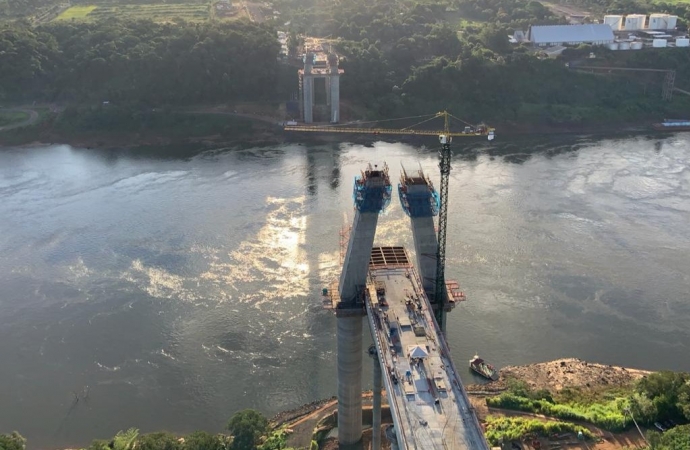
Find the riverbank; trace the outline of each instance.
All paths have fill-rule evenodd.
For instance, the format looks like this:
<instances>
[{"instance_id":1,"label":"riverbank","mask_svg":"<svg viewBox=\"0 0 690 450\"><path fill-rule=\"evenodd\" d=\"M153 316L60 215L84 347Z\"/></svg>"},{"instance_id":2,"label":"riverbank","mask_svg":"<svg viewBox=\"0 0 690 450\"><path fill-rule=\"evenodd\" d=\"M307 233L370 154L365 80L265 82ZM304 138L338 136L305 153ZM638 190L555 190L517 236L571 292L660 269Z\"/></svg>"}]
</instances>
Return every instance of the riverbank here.
<instances>
[{"instance_id":1,"label":"riverbank","mask_svg":"<svg viewBox=\"0 0 690 450\"><path fill-rule=\"evenodd\" d=\"M638 381L653 372L584 361L576 358L566 358L553 361L501 368L499 380L486 384L466 385L471 402L480 421L485 430L492 418L501 417L509 417L539 420L549 422L557 420L543 415L491 407L487 406L486 398L504 392L515 382L523 383L533 390L546 390L555 393L568 389L578 389L581 395L602 398L614 388L629 389ZM329 435L329 431L335 426L335 414L337 410L337 399L334 397L305 405L290 411L279 414L270 421L275 428L286 427L292 431L287 443L297 448L310 440ZM574 441L569 444L573 449L621 450L631 446L636 448L645 442L637 430L629 430L618 433L613 433L591 424L577 422L578 425L583 425L596 437L596 442L585 443ZM370 409L371 391L363 392L363 399L365 407L365 422L370 423ZM384 393L384 415L383 426L392 422L386 406L386 398ZM324 442L329 449L335 443L332 437ZM371 431L365 423L366 439L370 439ZM542 444L549 446L548 438ZM522 448L533 448L528 445Z\"/></svg>"},{"instance_id":2,"label":"riverbank","mask_svg":"<svg viewBox=\"0 0 690 450\"><path fill-rule=\"evenodd\" d=\"M420 145L435 141L434 137L408 136L386 136L359 134L298 133L283 131L281 119L262 110L239 111L221 107L207 107L174 111L163 111L155 109L143 112L133 112L112 107L54 113L43 117L38 122L38 114L29 110L32 120L5 130L0 129L0 146L28 146L62 144L83 148L132 148L153 146L190 145L204 147L246 147L279 145L292 142L307 143L327 143L344 141L366 145L378 141L392 141ZM554 124L519 122L493 123L499 140L535 135L608 135L663 134L668 132L655 130L652 126L653 119L647 118L632 122L618 123Z\"/></svg>"},{"instance_id":3,"label":"riverbank","mask_svg":"<svg viewBox=\"0 0 690 450\"><path fill-rule=\"evenodd\" d=\"M500 369L499 379L491 383L466 385L468 392L478 394L493 394L505 391L514 379L525 383L533 390L547 390L554 393L559 392L566 388L579 388L595 392L604 388L621 387L629 386L653 372L584 361L577 358L566 358L546 362L517 366L508 366Z\"/></svg>"}]
</instances>

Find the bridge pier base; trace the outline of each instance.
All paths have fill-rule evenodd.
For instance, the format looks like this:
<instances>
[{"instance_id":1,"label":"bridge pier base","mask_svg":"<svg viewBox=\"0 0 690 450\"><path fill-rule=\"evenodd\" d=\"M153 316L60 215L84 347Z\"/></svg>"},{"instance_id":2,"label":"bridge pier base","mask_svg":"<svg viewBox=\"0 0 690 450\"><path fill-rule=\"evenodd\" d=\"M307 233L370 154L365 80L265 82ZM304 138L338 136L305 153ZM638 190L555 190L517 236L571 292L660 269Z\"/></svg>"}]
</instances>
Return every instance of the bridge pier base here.
<instances>
[{"instance_id":1,"label":"bridge pier base","mask_svg":"<svg viewBox=\"0 0 690 450\"><path fill-rule=\"evenodd\" d=\"M378 354L374 346L371 347L370 352L373 359L373 398L372 421L372 431L371 450L381 450L381 419L382 389L382 371Z\"/></svg>"},{"instance_id":2,"label":"bridge pier base","mask_svg":"<svg viewBox=\"0 0 690 450\"><path fill-rule=\"evenodd\" d=\"M362 337L363 320L361 316L353 317L337 317L337 352L338 386L338 438L340 446L348 446L358 443L362 438L362 376L363 358Z\"/></svg>"}]
</instances>

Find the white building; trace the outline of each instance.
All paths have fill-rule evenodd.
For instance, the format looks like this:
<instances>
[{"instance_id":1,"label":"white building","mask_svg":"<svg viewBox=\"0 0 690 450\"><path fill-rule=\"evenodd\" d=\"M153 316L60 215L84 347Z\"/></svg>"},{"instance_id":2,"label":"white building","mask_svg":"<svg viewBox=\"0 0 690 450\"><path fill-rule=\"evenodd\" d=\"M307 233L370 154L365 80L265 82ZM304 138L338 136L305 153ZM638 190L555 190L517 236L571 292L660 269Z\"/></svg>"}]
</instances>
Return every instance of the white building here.
<instances>
[{"instance_id":1,"label":"white building","mask_svg":"<svg viewBox=\"0 0 690 450\"><path fill-rule=\"evenodd\" d=\"M602 45L614 42L614 35L611 26L607 24L583 24L581 25L560 25L534 26L530 27L529 36L529 41L536 45L541 46L576 45L583 44Z\"/></svg>"},{"instance_id":2,"label":"white building","mask_svg":"<svg viewBox=\"0 0 690 450\"><path fill-rule=\"evenodd\" d=\"M673 16L668 14L651 14L649 17L649 30L670 30L676 28L677 16Z\"/></svg>"},{"instance_id":3,"label":"white building","mask_svg":"<svg viewBox=\"0 0 690 450\"><path fill-rule=\"evenodd\" d=\"M625 30L643 30L645 27L646 19L646 15L640 14L632 14L627 16L626 15L625 24Z\"/></svg>"},{"instance_id":4,"label":"white building","mask_svg":"<svg viewBox=\"0 0 690 450\"><path fill-rule=\"evenodd\" d=\"M624 16L620 15L605 15L604 18L604 22L602 23L610 25L613 30L616 31L620 30L623 28L623 24Z\"/></svg>"}]
</instances>

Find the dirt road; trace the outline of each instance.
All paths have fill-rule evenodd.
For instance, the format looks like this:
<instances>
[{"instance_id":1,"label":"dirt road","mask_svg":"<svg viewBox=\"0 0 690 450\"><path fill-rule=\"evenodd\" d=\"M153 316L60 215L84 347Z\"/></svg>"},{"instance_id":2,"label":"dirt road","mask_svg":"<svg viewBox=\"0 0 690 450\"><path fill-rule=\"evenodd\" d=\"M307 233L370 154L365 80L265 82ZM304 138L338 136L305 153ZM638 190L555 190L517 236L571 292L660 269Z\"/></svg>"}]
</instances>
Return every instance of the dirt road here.
<instances>
[{"instance_id":1,"label":"dirt road","mask_svg":"<svg viewBox=\"0 0 690 450\"><path fill-rule=\"evenodd\" d=\"M37 111L31 109L17 108L9 108L5 109L0 109L0 112L23 112L29 114L29 118L21 122L13 124L0 127L0 132L6 131L22 127L31 125L37 122L39 115Z\"/></svg>"},{"instance_id":2,"label":"dirt road","mask_svg":"<svg viewBox=\"0 0 690 450\"><path fill-rule=\"evenodd\" d=\"M585 10L579 9L571 5L563 5L556 3L551 3L543 2L541 3L554 13L565 17L576 16L592 16L591 12Z\"/></svg>"}]
</instances>

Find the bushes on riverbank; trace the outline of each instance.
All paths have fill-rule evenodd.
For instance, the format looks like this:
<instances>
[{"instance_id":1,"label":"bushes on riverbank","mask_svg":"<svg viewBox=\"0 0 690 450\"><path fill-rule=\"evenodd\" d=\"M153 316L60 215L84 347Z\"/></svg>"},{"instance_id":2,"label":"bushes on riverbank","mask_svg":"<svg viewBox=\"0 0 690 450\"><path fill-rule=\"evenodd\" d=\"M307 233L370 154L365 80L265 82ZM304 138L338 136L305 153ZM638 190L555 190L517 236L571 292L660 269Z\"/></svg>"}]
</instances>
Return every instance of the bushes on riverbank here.
<instances>
[{"instance_id":1,"label":"bushes on riverbank","mask_svg":"<svg viewBox=\"0 0 690 450\"><path fill-rule=\"evenodd\" d=\"M593 390L565 389L553 395L547 390L531 390L526 383L514 380L509 383L508 391L498 396L487 398L487 405L491 407L510 409L540 414L565 420L584 421L610 431L621 431L631 425L633 416L640 424L651 425L656 421L673 420L683 423L690 420L690 373L663 371L648 375L635 384L626 388L615 387L603 392Z\"/></svg>"},{"instance_id":2,"label":"bushes on riverbank","mask_svg":"<svg viewBox=\"0 0 690 450\"><path fill-rule=\"evenodd\" d=\"M509 393L505 393L495 397L487 398L487 405L493 407L517 410L540 414L566 420L586 421L605 429L612 431L621 431L627 427L629 420L622 412L627 405L626 399L619 399L606 403L596 403L588 405L568 404L560 404L544 399L532 399Z\"/></svg>"},{"instance_id":3,"label":"bushes on riverbank","mask_svg":"<svg viewBox=\"0 0 690 450\"><path fill-rule=\"evenodd\" d=\"M564 422L556 421L543 421L536 419L531 419L515 417L500 417L488 416L486 423L486 439L493 445L498 445L501 441L518 440L530 434L536 434L547 437L552 435L570 432L576 434L580 432L588 439L593 439L594 437L591 432L582 426Z\"/></svg>"},{"instance_id":4,"label":"bushes on riverbank","mask_svg":"<svg viewBox=\"0 0 690 450\"><path fill-rule=\"evenodd\" d=\"M685 450L690 449L690 425L682 425L662 433L652 432L648 433L647 438L649 442L651 450Z\"/></svg>"},{"instance_id":5,"label":"bushes on riverbank","mask_svg":"<svg viewBox=\"0 0 690 450\"><path fill-rule=\"evenodd\" d=\"M25 450L26 446L26 441L18 432L14 432L10 434L0 434L0 450Z\"/></svg>"}]
</instances>

